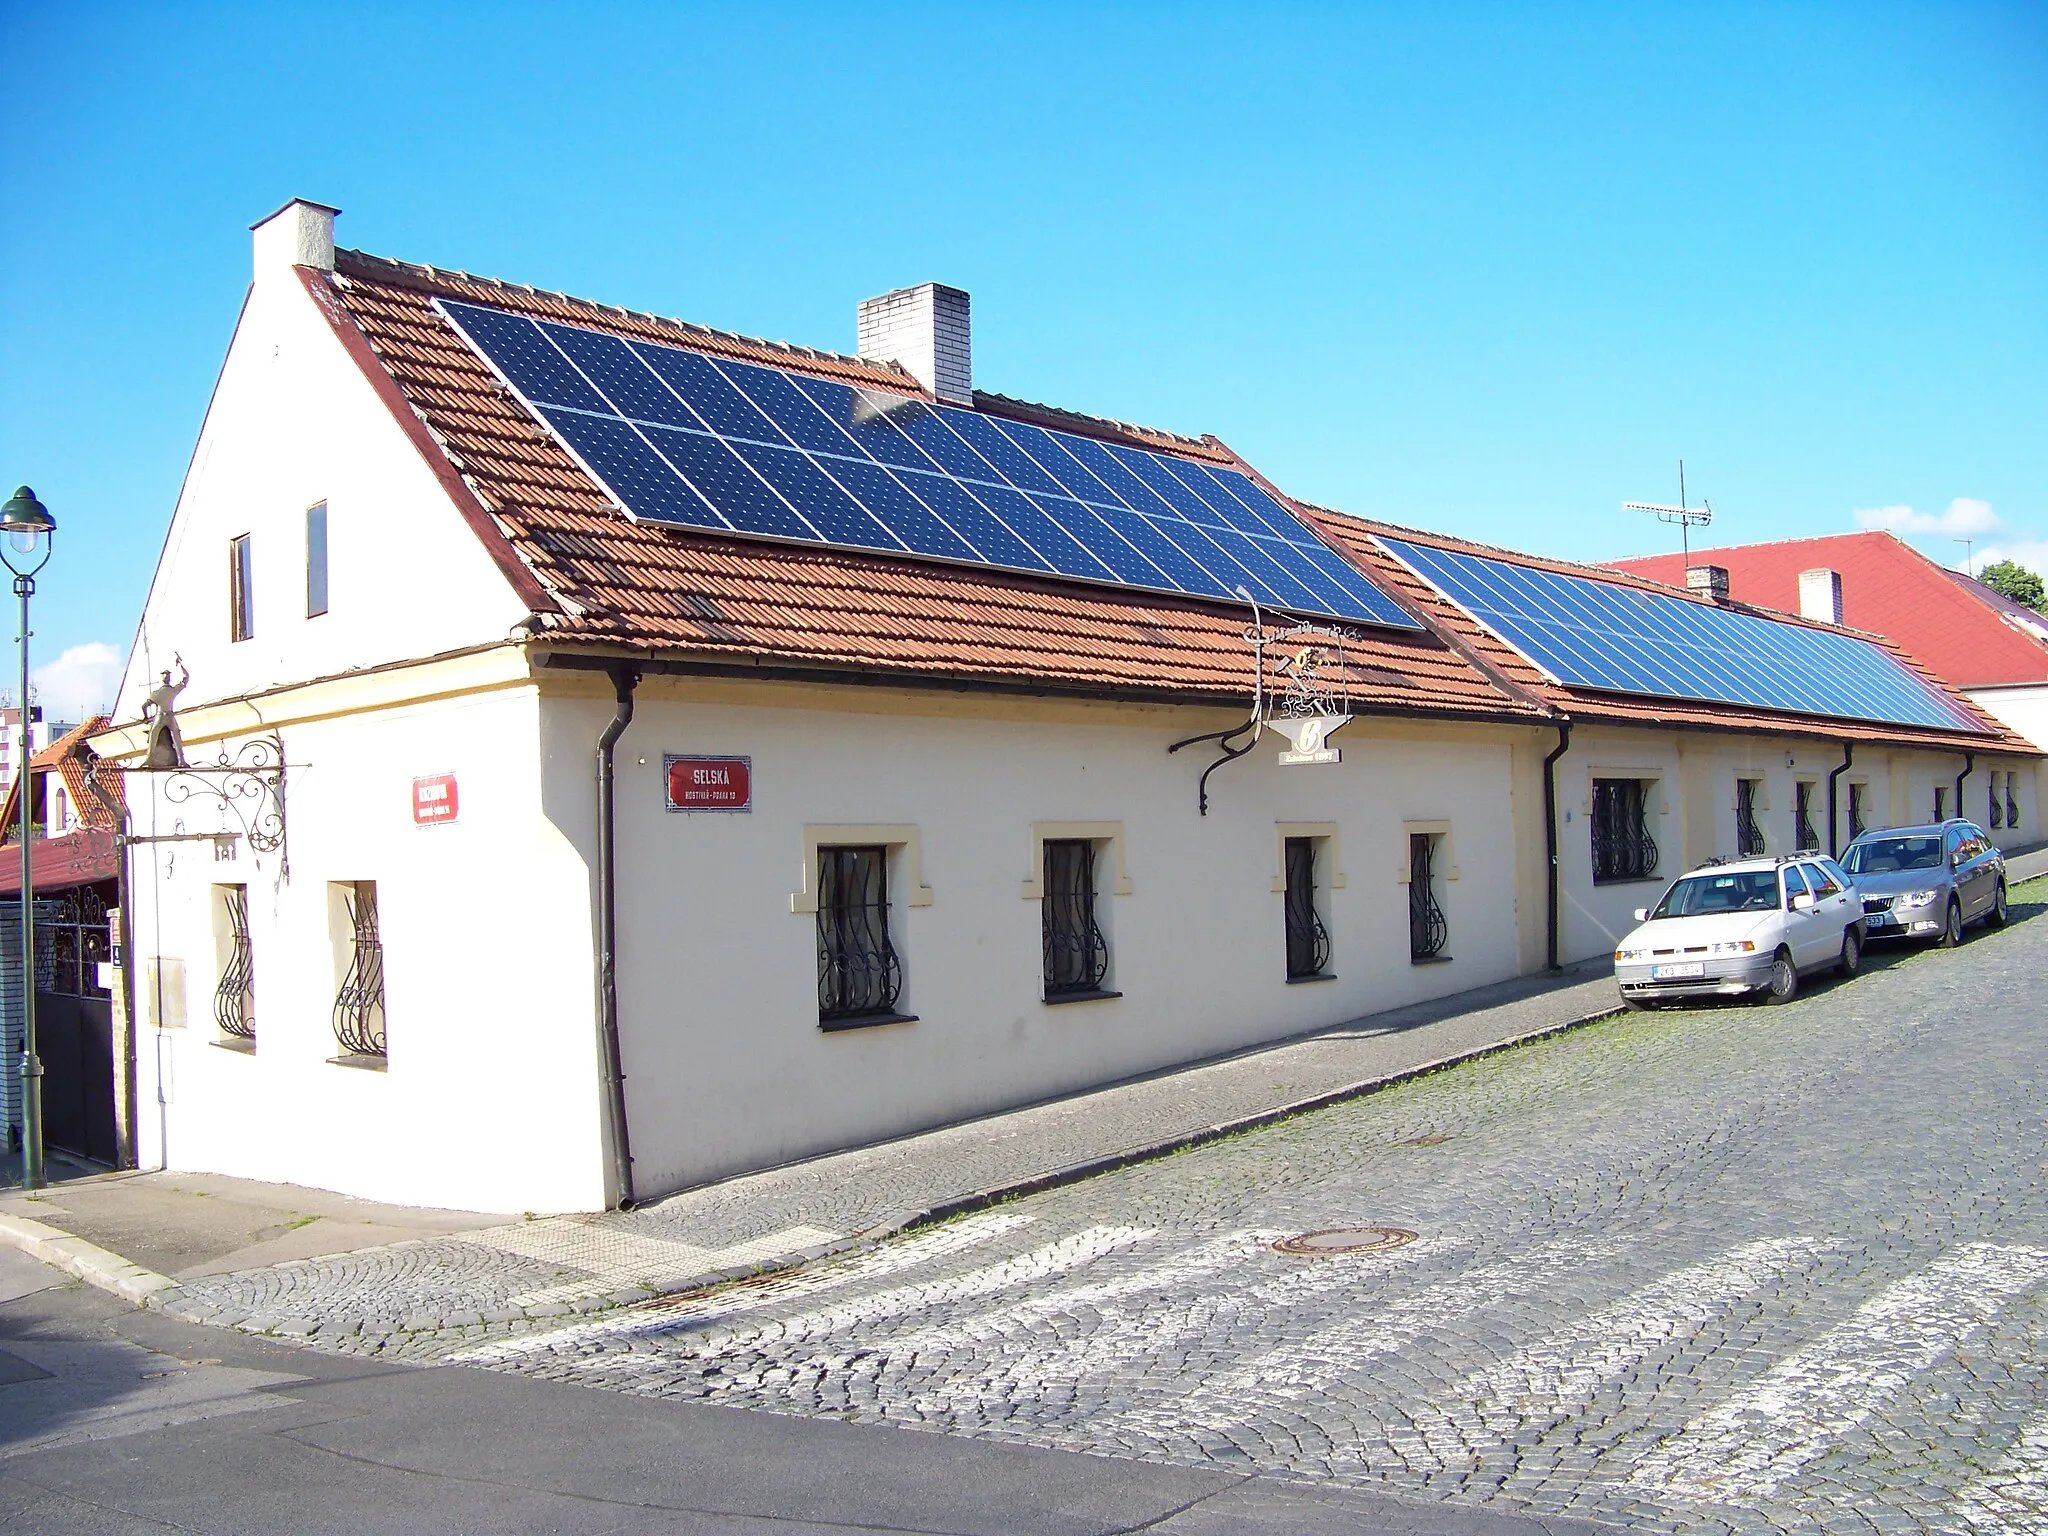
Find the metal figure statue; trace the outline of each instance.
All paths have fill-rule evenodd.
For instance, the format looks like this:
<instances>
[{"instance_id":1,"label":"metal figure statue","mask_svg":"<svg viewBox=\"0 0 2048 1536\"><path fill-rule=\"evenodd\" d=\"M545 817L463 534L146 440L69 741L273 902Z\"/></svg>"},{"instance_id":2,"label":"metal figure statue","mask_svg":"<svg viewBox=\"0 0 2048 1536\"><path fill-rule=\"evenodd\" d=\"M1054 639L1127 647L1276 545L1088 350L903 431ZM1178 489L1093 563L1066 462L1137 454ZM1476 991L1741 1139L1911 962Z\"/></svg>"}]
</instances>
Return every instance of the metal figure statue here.
<instances>
[{"instance_id":1,"label":"metal figure statue","mask_svg":"<svg viewBox=\"0 0 2048 1536\"><path fill-rule=\"evenodd\" d=\"M181 675L178 683L172 684L170 671L161 672L161 685L150 691L142 705L143 717L148 729L144 766L148 770L172 770L187 767L181 735L175 712L175 699L189 683L191 677L180 656L173 656Z\"/></svg>"}]
</instances>

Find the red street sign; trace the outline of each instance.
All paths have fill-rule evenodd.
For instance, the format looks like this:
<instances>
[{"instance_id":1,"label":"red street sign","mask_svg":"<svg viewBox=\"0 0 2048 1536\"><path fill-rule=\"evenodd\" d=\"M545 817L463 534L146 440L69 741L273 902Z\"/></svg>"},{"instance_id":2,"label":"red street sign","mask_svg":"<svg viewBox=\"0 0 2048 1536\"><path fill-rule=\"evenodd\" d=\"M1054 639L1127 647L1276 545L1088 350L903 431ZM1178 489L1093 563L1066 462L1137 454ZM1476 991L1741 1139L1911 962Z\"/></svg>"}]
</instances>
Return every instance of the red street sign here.
<instances>
[{"instance_id":1,"label":"red street sign","mask_svg":"<svg viewBox=\"0 0 2048 1536\"><path fill-rule=\"evenodd\" d=\"M751 811L751 760L747 757L689 757L669 755L665 757L666 805L670 811L717 811L740 812Z\"/></svg>"},{"instance_id":2,"label":"red street sign","mask_svg":"<svg viewBox=\"0 0 2048 1536\"><path fill-rule=\"evenodd\" d=\"M456 821L458 813L459 800L456 776L452 773L414 778L413 782L413 817L417 825L432 825Z\"/></svg>"}]
</instances>

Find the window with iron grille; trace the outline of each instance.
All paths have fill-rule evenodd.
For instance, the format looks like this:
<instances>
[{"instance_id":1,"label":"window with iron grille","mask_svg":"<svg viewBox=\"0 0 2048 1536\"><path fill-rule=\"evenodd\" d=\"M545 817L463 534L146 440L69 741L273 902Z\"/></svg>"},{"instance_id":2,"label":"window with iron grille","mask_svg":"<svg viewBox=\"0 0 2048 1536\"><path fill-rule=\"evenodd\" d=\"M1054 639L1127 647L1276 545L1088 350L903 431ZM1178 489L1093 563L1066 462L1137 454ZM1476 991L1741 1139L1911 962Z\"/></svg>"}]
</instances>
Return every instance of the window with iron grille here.
<instances>
[{"instance_id":1,"label":"window with iron grille","mask_svg":"<svg viewBox=\"0 0 2048 1536\"><path fill-rule=\"evenodd\" d=\"M2001 828L2004 822L2004 809L2001 790L2001 774L1993 772L1990 777L1989 811L1988 824L1990 828L1995 830Z\"/></svg>"},{"instance_id":2,"label":"window with iron grille","mask_svg":"<svg viewBox=\"0 0 2048 1536\"><path fill-rule=\"evenodd\" d=\"M253 957L245 885L215 885L219 948L222 956L214 1000L215 1019L222 1033L231 1041L254 1043L253 1000Z\"/></svg>"},{"instance_id":3,"label":"window with iron grille","mask_svg":"<svg viewBox=\"0 0 2048 1536\"><path fill-rule=\"evenodd\" d=\"M1751 779L1737 779L1736 822L1738 853L1745 857L1761 855L1765 850L1764 836L1756 819L1756 805L1758 781Z\"/></svg>"},{"instance_id":4,"label":"window with iron grille","mask_svg":"<svg viewBox=\"0 0 2048 1536\"><path fill-rule=\"evenodd\" d=\"M1851 839L1861 836L1867 826L1864 805L1864 784L1852 782L1848 788L1848 808L1849 830Z\"/></svg>"},{"instance_id":5,"label":"window with iron grille","mask_svg":"<svg viewBox=\"0 0 2048 1536\"><path fill-rule=\"evenodd\" d=\"M384 962L379 926L376 882L358 881L341 884L339 891L347 926L346 965L333 1012L333 1028L343 1056L380 1062L386 1057Z\"/></svg>"},{"instance_id":6,"label":"window with iron grille","mask_svg":"<svg viewBox=\"0 0 2048 1536\"><path fill-rule=\"evenodd\" d=\"M902 964L891 939L886 846L819 846L817 925L819 1018L823 1026L897 1017L903 982Z\"/></svg>"},{"instance_id":7,"label":"window with iron grille","mask_svg":"<svg viewBox=\"0 0 2048 1536\"><path fill-rule=\"evenodd\" d=\"M1317 909L1317 872L1319 839L1311 837L1287 837L1284 846L1285 872L1285 927L1287 979L1291 981L1324 979L1328 974L1331 941Z\"/></svg>"},{"instance_id":8,"label":"window with iron grille","mask_svg":"<svg viewBox=\"0 0 2048 1536\"><path fill-rule=\"evenodd\" d=\"M1946 819L1947 791L1945 786L1936 786L1933 793L1933 820L1938 823Z\"/></svg>"},{"instance_id":9,"label":"window with iron grille","mask_svg":"<svg viewBox=\"0 0 2048 1536\"><path fill-rule=\"evenodd\" d=\"M251 638L254 632L253 609L253 561L250 535L241 535L230 541L230 598L231 642L239 642Z\"/></svg>"},{"instance_id":10,"label":"window with iron grille","mask_svg":"<svg viewBox=\"0 0 2048 1536\"><path fill-rule=\"evenodd\" d=\"M1646 784L1636 779L1595 779L1593 786L1591 837L1594 880L1596 884L1648 879L1656 873L1659 850L1648 829Z\"/></svg>"},{"instance_id":11,"label":"window with iron grille","mask_svg":"<svg viewBox=\"0 0 2048 1536\"><path fill-rule=\"evenodd\" d=\"M2020 825L2020 809L2014 786L2016 775L2008 773L2006 783L2006 826L2008 830L2017 830Z\"/></svg>"},{"instance_id":12,"label":"window with iron grille","mask_svg":"<svg viewBox=\"0 0 2048 1536\"><path fill-rule=\"evenodd\" d=\"M1796 781L1795 786L1795 827L1796 847L1798 851L1818 850L1820 843L1812 818L1812 798L1815 785L1809 781Z\"/></svg>"},{"instance_id":13,"label":"window with iron grille","mask_svg":"<svg viewBox=\"0 0 2048 1536\"><path fill-rule=\"evenodd\" d=\"M1438 835L1415 833L1409 836L1409 917L1412 960L1417 962L1449 958L1442 953L1448 936L1447 918L1438 902L1435 889Z\"/></svg>"},{"instance_id":14,"label":"window with iron grille","mask_svg":"<svg viewBox=\"0 0 2048 1536\"><path fill-rule=\"evenodd\" d=\"M1042 952L1044 995L1047 1000L1103 995L1109 964L1109 947L1096 918L1095 844L1087 839L1045 839L1043 845Z\"/></svg>"}]
</instances>

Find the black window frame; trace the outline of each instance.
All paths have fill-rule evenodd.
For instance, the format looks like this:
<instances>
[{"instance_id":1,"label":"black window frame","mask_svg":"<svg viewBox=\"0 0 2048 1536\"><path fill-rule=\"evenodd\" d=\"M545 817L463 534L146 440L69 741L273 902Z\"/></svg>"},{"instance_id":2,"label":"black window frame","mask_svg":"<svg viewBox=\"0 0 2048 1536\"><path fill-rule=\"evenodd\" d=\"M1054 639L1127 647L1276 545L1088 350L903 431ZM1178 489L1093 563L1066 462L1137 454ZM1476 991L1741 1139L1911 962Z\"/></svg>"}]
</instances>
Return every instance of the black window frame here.
<instances>
[{"instance_id":1,"label":"black window frame","mask_svg":"<svg viewBox=\"0 0 2048 1536\"><path fill-rule=\"evenodd\" d=\"M1736 783L1736 833L1738 854L1742 857L1756 857L1765 853L1765 839L1756 815L1757 792L1761 784L1759 779L1737 777Z\"/></svg>"},{"instance_id":2,"label":"black window frame","mask_svg":"<svg viewBox=\"0 0 2048 1536\"><path fill-rule=\"evenodd\" d=\"M1313 836L1288 836L1283 842L1283 869L1286 978L1291 983L1334 979L1330 970L1331 948L1329 932L1315 903L1318 891L1317 868L1326 839Z\"/></svg>"},{"instance_id":3,"label":"black window frame","mask_svg":"<svg viewBox=\"0 0 2048 1536\"><path fill-rule=\"evenodd\" d=\"M1848 786L1848 813L1850 837L1852 841L1862 835L1868 829L1864 811L1863 798L1864 784L1852 781Z\"/></svg>"},{"instance_id":4,"label":"black window frame","mask_svg":"<svg viewBox=\"0 0 2048 1536\"><path fill-rule=\"evenodd\" d=\"M1045 838L1041 844L1041 873L1042 999L1049 1004L1121 996L1107 985L1112 953L1097 916L1097 849L1095 840L1084 838Z\"/></svg>"},{"instance_id":5,"label":"black window frame","mask_svg":"<svg viewBox=\"0 0 2048 1536\"><path fill-rule=\"evenodd\" d=\"M1443 963L1453 958L1443 952L1448 940L1448 919L1435 895L1435 867L1441 834L1412 831L1409 835L1409 912L1410 956L1412 964Z\"/></svg>"},{"instance_id":6,"label":"black window frame","mask_svg":"<svg viewBox=\"0 0 2048 1536\"><path fill-rule=\"evenodd\" d=\"M1934 790L1933 822L1939 824L1949 819L1947 815L1947 785L1935 785Z\"/></svg>"},{"instance_id":7,"label":"black window frame","mask_svg":"<svg viewBox=\"0 0 2048 1536\"><path fill-rule=\"evenodd\" d=\"M889 846L884 844L820 845L816 850L817 901L816 914L819 1026L827 1031L911 1020L900 1008L905 977L901 954L895 945L889 892Z\"/></svg>"},{"instance_id":8,"label":"black window frame","mask_svg":"<svg viewBox=\"0 0 2048 1536\"><path fill-rule=\"evenodd\" d=\"M1647 881L1656 878L1660 853L1648 825L1648 781L1633 778L1594 778L1589 832L1594 885Z\"/></svg>"},{"instance_id":9,"label":"black window frame","mask_svg":"<svg viewBox=\"0 0 2048 1536\"><path fill-rule=\"evenodd\" d=\"M1816 785L1814 781L1795 780L1794 815L1795 852L1817 852L1821 845L1813 819L1813 798Z\"/></svg>"}]
</instances>

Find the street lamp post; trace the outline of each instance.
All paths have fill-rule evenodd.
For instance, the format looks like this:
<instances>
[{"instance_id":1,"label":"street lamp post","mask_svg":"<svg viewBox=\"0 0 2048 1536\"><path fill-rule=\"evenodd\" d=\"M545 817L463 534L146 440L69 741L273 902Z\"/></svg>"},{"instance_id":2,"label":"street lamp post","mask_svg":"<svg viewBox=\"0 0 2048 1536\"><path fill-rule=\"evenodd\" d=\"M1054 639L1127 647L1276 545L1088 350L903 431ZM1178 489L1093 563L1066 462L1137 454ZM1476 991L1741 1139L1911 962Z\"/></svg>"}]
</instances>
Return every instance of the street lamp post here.
<instances>
[{"instance_id":1,"label":"street lamp post","mask_svg":"<svg viewBox=\"0 0 2048 1536\"><path fill-rule=\"evenodd\" d=\"M30 793L32 788L29 689L29 600L35 589L35 577L50 557L55 521L29 487L21 486L0 508L1 559L14 574L13 589L19 600L20 696L21 749L17 772L21 838L21 985L23 1030L20 1068L22 1095L22 1182L25 1189L38 1189L44 1184L41 1090L42 1066L36 1052L34 937Z\"/></svg>"}]
</instances>

